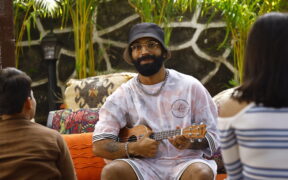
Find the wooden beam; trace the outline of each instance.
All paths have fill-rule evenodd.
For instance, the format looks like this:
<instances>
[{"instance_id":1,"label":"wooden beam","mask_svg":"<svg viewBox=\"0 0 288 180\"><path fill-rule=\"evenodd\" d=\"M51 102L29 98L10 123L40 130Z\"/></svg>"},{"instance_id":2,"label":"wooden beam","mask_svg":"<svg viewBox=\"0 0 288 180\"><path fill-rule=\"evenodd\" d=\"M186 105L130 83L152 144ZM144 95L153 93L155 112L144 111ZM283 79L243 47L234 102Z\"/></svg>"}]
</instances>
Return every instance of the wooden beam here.
<instances>
[{"instance_id":1,"label":"wooden beam","mask_svg":"<svg viewBox=\"0 0 288 180\"><path fill-rule=\"evenodd\" d=\"M9 67L15 67L15 41L14 35L13 14L13 1L11 0L0 0L0 68Z\"/></svg>"}]
</instances>

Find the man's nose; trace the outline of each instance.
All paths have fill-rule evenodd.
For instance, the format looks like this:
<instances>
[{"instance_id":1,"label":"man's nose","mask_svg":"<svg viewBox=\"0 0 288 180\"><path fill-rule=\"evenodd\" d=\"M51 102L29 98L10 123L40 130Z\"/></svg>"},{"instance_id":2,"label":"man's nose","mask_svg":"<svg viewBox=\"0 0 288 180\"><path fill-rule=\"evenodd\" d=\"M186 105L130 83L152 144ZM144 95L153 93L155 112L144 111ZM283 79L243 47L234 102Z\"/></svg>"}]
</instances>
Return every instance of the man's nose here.
<instances>
[{"instance_id":1,"label":"man's nose","mask_svg":"<svg viewBox=\"0 0 288 180\"><path fill-rule=\"evenodd\" d=\"M141 48L140 52L142 53L140 54L145 54L149 53L149 49L148 49L147 45L142 45Z\"/></svg>"}]
</instances>

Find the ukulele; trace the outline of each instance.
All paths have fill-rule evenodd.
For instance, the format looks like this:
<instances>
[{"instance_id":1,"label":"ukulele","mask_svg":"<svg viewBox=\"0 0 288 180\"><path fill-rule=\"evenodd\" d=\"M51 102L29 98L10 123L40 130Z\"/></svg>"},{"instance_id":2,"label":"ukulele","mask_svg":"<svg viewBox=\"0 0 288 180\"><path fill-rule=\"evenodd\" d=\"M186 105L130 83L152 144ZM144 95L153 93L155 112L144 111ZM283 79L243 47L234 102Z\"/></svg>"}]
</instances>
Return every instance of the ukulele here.
<instances>
[{"instance_id":1,"label":"ukulele","mask_svg":"<svg viewBox=\"0 0 288 180\"><path fill-rule=\"evenodd\" d=\"M206 132L206 125L202 124L198 125L194 125L181 129L171 130L159 132L153 132L150 136L150 138L155 140L158 141L171 137L179 135L184 135L186 138L191 139L197 139L201 141L205 136ZM152 131L152 130L144 125L139 125L132 128L124 128L120 130L119 137L119 141L122 142L134 142L140 139L146 135L144 134L146 134Z\"/></svg>"}]
</instances>

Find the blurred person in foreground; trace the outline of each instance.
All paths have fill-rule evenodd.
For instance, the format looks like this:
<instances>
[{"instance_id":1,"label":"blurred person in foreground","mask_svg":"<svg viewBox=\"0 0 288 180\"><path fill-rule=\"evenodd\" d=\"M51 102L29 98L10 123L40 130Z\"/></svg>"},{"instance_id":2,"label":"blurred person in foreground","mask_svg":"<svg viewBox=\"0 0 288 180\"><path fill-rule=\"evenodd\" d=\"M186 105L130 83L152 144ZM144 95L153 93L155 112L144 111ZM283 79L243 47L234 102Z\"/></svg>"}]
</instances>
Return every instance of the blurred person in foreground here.
<instances>
[{"instance_id":1,"label":"blurred person in foreground","mask_svg":"<svg viewBox=\"0 0 288 180\"><path fill-rule=\"evenodd\" d=\"M138 72L136 76L120 87L110 96L107 99L100 111L99 122L96 124L93 136L93 148L95 155L114 160L105 166L102 172L101 180L116 180L120 178L128 180L140 179L141 180L174 180L178 179L185 180L213 180L216 174L217 166L214 160L207 160L203 158L203 154L210 156L217 150L219 140L216 126L217 114L216 107L209 93L199 81L191 76L180 73L174 70L165 68L163 61L170 57L170 52L164 44L164 32L160 27L152 23L141 23L133 26L130 30L127 49L126 47L123 57L129 64L133 64ZM131 128L135 130L140 129L140 125L144 125L145 132L136 137L138 141L132 141L124 142L128 139L124 139L119 136L119 131L125 127ZM189 138L199 132L192 132L189 137L189 127L195 123L200 124L201 122L205 124L207 132L200 141ZM185 127L188 131L187 135L185 132ZM151 130L147 130L148 126Z\"/></svg>"},{"instance_id":2,"label":"blurred person in foreground","mask_svg":"<svg viewBox=\"0 0 288 180\"><path fill-rule=\"evenodd\" d=\"M0 113L2 118L0 121L0 179L14 180L18 179L25 180L72 180L76 179L75 173L69 151L64 141L59 133L54 130L45 127L39 124L29 121L35 116L36 104L31 87L31 79L23 72L15 68L6 68L1 70L0 71Z\"/></svg>"},{"instance_id":3,"label":"blurred person in foreground","mask_svg":"<svg viewBox=\"0 0 288 180\"><path fill-rule=\"evenodd\" d=\"M264 15L258 18L252 27L249 34L245 53L244 66L244 79L242 84L234 90L231 97L227 101L220 104L219 118L218 127L220 131L221 143L221 149L225 165L229 180L240 179L288 179L288 93L288 14L273 12Z\"/></svg>"}]
</instances>

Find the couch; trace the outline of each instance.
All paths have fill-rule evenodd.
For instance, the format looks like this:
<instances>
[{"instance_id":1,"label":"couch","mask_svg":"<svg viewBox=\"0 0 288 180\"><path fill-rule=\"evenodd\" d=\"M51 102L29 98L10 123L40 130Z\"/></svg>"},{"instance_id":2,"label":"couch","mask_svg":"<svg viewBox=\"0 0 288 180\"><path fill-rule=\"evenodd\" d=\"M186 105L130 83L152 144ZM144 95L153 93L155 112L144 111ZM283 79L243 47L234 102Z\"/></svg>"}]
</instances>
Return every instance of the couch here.
<instances>
[{"instance_id":1,"label":"couch","mask_svg":"<svg viewBox=\"0 0 288 180\"><path fill-rule=\"evenodd\" d=\"M112 74L92 77L80 80L72 79L67 83L67 87L64 94L65 109L50 112L47 121L47 126L60 132L61 133L69 148L77 174L78 180L96 180L100 179L101 171L105 164L104 160L102 158L94 156L92 152L92 133L94 129L94 125L98 122L99 117L98 113L100 108L108 96L114 92L121 84L127 81L136 75L135 73L116 73ZM209 159L215 159L218 165L218 173L217 178L218 180L226 178L224 167L222 161L220 152Z\"/></svg>"}]
</instances>

